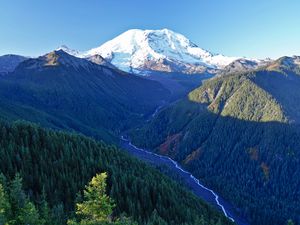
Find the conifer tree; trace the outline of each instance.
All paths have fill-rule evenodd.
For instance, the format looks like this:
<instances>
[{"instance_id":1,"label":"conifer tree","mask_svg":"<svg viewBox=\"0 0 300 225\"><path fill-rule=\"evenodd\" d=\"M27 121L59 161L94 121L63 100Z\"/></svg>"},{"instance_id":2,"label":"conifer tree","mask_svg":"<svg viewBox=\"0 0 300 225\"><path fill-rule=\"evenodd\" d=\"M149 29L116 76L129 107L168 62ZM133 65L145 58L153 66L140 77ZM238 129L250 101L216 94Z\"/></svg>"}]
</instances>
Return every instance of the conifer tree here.
<instances>
[{"instance_id":1,"label":"conifer tree","mask_svg":"<svg viewBox=\"0 0 300 225\"><path fill-rule=\"evenodd\" d=\"M101 222L109 221L114 207L115 206L113 201L106 193L106 185L107 173L96 174L89 183L84 191L84 201L77 204L77 209L76 214L84 218L84 221L90 221L94 223Z\"/></svg>"},{"instance_id":2,"label":"conifer tree","mask_svg":"<svg viewBox=\"0 0 300 225\"><path fill-rule=\"evenodd\" d=\"M43 225L44 223L40 218L39 213L35 206L32 202L28 201L26 201L24 207L20 209L19 214L17 218L17 222L14 224L23 225Z\"/></svg>"},{"instance_id":3,"label":"conifer tree","mask_svg":"<svg viewBox=\"0 0 300 225\"><path fill-rule=\"evenodd\" d=\"M294 225L294 222L292 220L288 220L287 223L287 225Z\"/></svg>"},{"instance_id":4,"label":"conifer tree","mask_svg":"<svg viewBox=\"0 0 300 225\"><path fill-rule=\"evenodd\" d=\"M11 208L10 203L9 203L7 194L4 189L3 185L0 182L0 225L6 224L8 222L11 210Z\"/></svg>"}]
</instances>

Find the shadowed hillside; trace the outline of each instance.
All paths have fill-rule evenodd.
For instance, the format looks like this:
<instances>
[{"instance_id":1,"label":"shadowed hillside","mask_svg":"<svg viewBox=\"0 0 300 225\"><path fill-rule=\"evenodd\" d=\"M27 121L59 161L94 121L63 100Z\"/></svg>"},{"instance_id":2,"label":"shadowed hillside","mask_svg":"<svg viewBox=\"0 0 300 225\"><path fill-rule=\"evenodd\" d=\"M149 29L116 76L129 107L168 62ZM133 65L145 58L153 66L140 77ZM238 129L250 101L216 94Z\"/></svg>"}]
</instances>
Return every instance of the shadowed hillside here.
<instances>
[{"instance_id":1,"label":"shadowed hillside","mask_svg":"<svg viewBox=\"0 0 300 225\"><path fill-rule=\"evenodd\" d=\"M18 66L14 72L0 79L0 107L1 117L6 119L13 120L19 118L39 123L44 126L63 129L74 130L111 142L113 142L120 131L140 122L170 97L170 93L162 85L157 82L148 80L129 74L74 57L60 50L48 54L39 58L26 60Z\"/></svg>"},{"instance_id":2,"label":"shadowed hillside","mask_svg":"<svg viewBox=\"0 0 300 225\"><path fill-rule=\"evenodd\" d=\"M295 221L300 222L299 196L300 174L299 162L300 158L300 131L297 114L299 105L295 105L300 96L300 92L297 87L300 77L292 70L271 71L267 69L243 74L235 74L209 80L202 86L194 90L184 99L161 111L152 121L141 128L132 131L131 136L134 143L160 153L170 155L207 184L215 189L238 206L241 213L246 215L255 224L283 224L291 217Z\"/></svg>"},{"instance_id":3,"label":"shadowed hillside","mask_svg":"<svg viewBox=\"0 0 300 225\"><path fill-rule=\"evenodd\" d=\"M232 224L229 220L180 186L154 169L128 155L114 147L77 134L72 134L44 129L32 124L18 122L11 125L0 122L0 184L9 184L17 172L23 178L24 188L29 198L39 207L42 200L46 195L52 220L50 220L50 225L66 225L66 219L71 217L76 202L81 200L79 195L87 183L97 172L108 172L108 185L107 192L117 205L112 215L119 216L124 213L142 225L157 224L169 225ZM0 204L0 218L3 219L3 204ZM8 178L5 183L1 172ZM13 197L19 200L24 194ZM0 187L0 201L2 196ZM29 223L35 225L39 223ZM12 188L15 186L7 185Z\"/></svg>"}]
</instances>

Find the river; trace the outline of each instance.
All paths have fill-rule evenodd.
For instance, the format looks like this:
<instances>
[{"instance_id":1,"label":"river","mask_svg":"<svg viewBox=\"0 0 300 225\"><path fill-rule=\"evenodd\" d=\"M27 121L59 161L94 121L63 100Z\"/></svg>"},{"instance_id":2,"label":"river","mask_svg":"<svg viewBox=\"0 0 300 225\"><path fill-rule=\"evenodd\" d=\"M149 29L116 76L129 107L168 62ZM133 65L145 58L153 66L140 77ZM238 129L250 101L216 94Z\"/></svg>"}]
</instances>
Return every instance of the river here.
<instances>
[{"instance_id":1,"label":"river","mask_svg":"<svg viewBox=\"0 0 300 225\"><path fill-rule=\"evenodd\" d=\"M222 198L217 193L210 189L206 187L196 178L189 172L182 169L180 165L176 162L170 158L166 156L159 155L147 150L139 148L134 145L127 139L123 136L121 136L120 143L121 147L131 154L140 159L149 163L156 165L162 165L166 166L171 170L178 175L187 187L196 195L214 207L219 210L229 219L239 225L248 225L245 219L239 216L235 211L233 206Z\"/></svg>"}]
</instances>

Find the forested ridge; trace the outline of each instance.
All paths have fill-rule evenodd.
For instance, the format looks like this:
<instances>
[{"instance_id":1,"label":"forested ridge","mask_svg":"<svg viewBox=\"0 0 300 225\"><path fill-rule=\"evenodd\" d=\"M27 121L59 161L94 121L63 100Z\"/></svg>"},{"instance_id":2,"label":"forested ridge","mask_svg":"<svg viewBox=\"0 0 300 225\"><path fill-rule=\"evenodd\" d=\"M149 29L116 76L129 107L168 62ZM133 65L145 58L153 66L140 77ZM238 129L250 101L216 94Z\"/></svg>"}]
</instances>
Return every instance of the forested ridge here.
<instances>
[{"instance_id":1,"label":"forested ridge","mask_svg":"<svg viewBox=\"0 0 300 225\"><path fill-rule=\"evenodd\" d=\"M171 93L158 82L147 79L123 72L119 70L95 64L87 60L74 57L61 50L51 52L43 56L26 60L19 64L17 68L6 76L0 77L0 118L13 121L19 119L25 120L41 124L41 126L59 129L75 131L100 139L108 143L117 143L120 131L128 128L142 121L146 116L150 114L160 105L162 101L167 101Z\"/></svg>"},{"instance_id":2,"label":"forested ridge","mask_svg":"<svg viewBox=\"0 0 300 225\"><path fill-rule=\"evenodd\" d=\"M165 154L171 156L196 176L237 206L240 212L250 219L251 224L276 224L280 225L292 218L298 225L300 221L300 210L299 206L300 198L300 150L299 105L300 92L299 91L300 77L295 71L281 65L283 59L266 69L247 73L237 73L212 79L193 91L185 98L168 107L158 114L153 120L142 127L132 131L130 136L136 145L149 149L153 149L161 154Z\"/></svg>"},{"instance_id":3,"label":"forested ridge","mask_svg":"<svg viewBox=\"0 0 300 225\"><path fill-rule=\"evenodd\" d=\"M112 215L116 217L128 216L139 224L168 224L173 225L188 224L232 224L221 213L216 211L179 185L149 166L129 156L115 147L94 140L81 135L47 130L35 125L24 122L18 122L11 124L0 122L0 165L2 192L2 196L12 196L19 201L19 196L23 202L15 212L14 219L19 218L18 225L23 223L28 224L49 224L46 220L51 220L50 224L56 225L66 224L67 219L73 217L76 203L82 201L81 194L85 186L96 173L104 172L108 173L107 184L107 193L116 204ZM33 217L21 220L24 213ZM47 205L48 209L46 215L42 208ZM15 202L9 197L9 201L16 208ZM17 186L18 193L14 194L14 186ZM37 222L28 222L30 218ZM0 207L7 207L2 205Z\"/></svg>"}]
</instances>

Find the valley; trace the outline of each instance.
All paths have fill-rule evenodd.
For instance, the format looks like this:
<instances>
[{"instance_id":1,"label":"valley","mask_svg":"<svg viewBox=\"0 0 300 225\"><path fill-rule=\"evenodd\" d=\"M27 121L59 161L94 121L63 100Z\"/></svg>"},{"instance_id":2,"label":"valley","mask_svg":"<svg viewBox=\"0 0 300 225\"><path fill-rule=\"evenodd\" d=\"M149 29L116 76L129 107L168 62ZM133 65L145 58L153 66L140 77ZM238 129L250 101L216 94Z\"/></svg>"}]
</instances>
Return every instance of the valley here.
<instances>
[{"instance_id":1,"label":"valley","mask_svg":"<svg viewBox=\"0 0 300 225\"><path fill-rule=\"evenodd\" d=\"M177 161L186 169L218 192L227 199L242 209L244 215L248 215L251 224L281 224L288 219L283 217L294 213L294 220L298 221L299 209L296 204L299 200L299 167L297 163L299 159L299 124L297 118L298 107L295 103L299 97L298 89L293 87L298 85L299 76L296 68L298 57L285 57L278 60L264 68L248 72L240 72L210 79L183 98L163 110L149 123L132 131L130 135L134 144L142 148L150 149L156 153L168 156ZM274 210L275 212L273 222L270 216ZM273 200L269 199L270 194L276 196ZM289 176L289 183L285 181ZM281 199L280 203L275 199ZM287 188L291 192L286 192Z\"/></svg>"},{"instance_id":2,"label":"valley","mask_svg":"<svg viewBox=\"0 0 300 225\"><path fill-rule=\"evenodd\" d=\"M232 205L227 202L212 190L202 185L199 180L194 177L191 173L186 171L181 168L179 164L167 156L163 156L144 149L139 148L134 145L127 139L123 136L120 137L121 141L120 146L124 149L131 154L144 161L148 162L153 165L161 167L164 166L168 167L175 175L180 177L180 182L184 181L185 185L197 196L204 200L215 207L217 209L223 212L224 215L229 219L239 225L246 225L248 224L245 219L240 217L235 211L235 209Z\"/></svg>"},{"instance_id":3,"label":"valley","mask_svg":"<svg viewBox=\"0 0 300 225\"><path fill-rule=\"evenodd\" d=\"M76 214L78 200L82 202L84 186L97 174L107 174L107 193L115 202L114 209L105 219L105 224L119 224L119 218L128 217L129 223L141 225L281 225L292 221L296 225L300 224L300 124L300 56L284 56L277 59L256 59L227 56L202 49L184 36L169 29L153 30L130 29L98 47L83 51L74 50L64 46L38 57L25 57L17 55L5 55L0 57L0 196L16 208L15 212L3 214L7 221L13 221L12 217L21 217L28 204L43 218L39 203L42 197L49 207L47 215L59 218L55 223L40 223L44 225L69 225L69 220L82 221ZM19 182L19 194L26 197L21 207L15 205L12 195L14 182ZM0 225L2 216L0 203Z\"/></svg>"}]
</instances>

